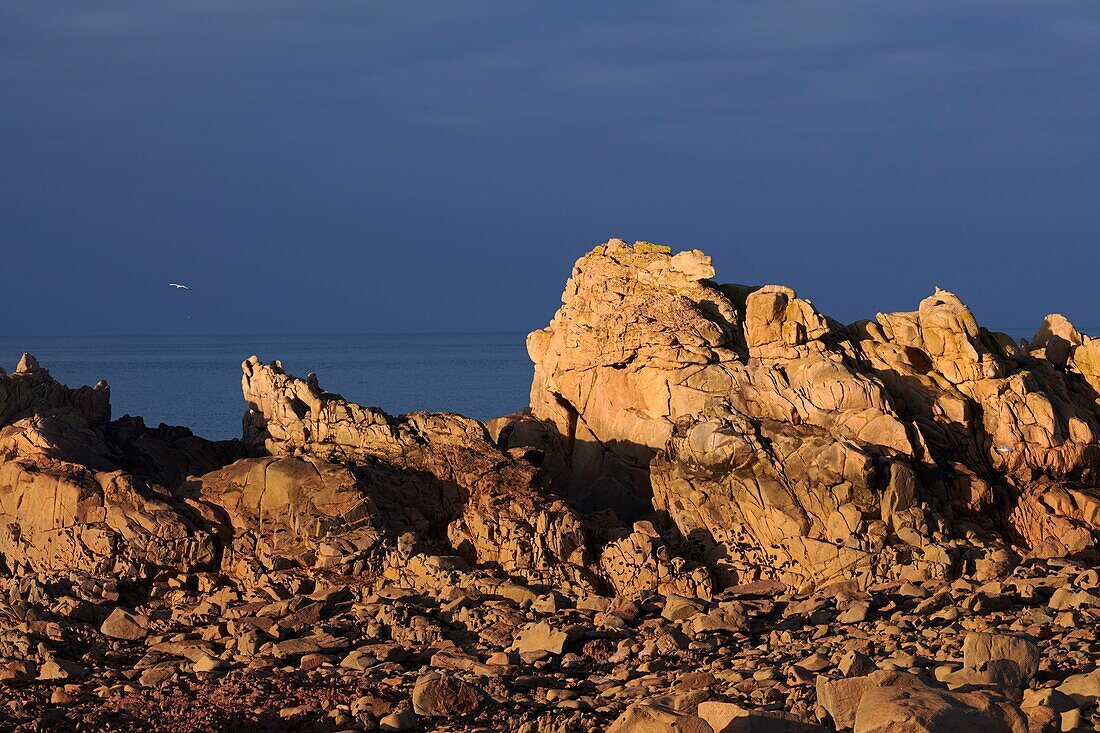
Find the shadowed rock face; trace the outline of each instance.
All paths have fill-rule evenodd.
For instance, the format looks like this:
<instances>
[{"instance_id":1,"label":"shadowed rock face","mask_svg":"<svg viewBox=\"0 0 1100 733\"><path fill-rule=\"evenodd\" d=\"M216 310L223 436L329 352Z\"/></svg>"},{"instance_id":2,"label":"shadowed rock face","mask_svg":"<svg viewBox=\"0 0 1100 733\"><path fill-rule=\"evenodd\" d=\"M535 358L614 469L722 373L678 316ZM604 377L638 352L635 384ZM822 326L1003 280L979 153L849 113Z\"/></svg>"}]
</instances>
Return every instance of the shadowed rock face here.
<instances>
[{"instance_id":1,"label":"shadowed rock face","mask_svg":"<svg viewBox=\"0 0 1100 733\"><path fill-rule=\"evenodd\" d=\"M611 240L578 260L552 323L527 337L535 372L529 411L492 425L506 445L540 447L564 491L584 509L610 507L626 519L650 508L661 511L687 551L714 569L721 584L775 577L794 587L848 578L872 580L944 576L1000 555L1007 541L1021 552L1051 557L1091 552L1100 520L1096 341L1076 332L1062 316L1050 316L1031 346L985 330L956 296L939 289L910 313L881 314L874 320L845 326L825 317L788 287L716 285L710 259L698 251L673 254L666 248Z\"/></svg>"}]
</instances>

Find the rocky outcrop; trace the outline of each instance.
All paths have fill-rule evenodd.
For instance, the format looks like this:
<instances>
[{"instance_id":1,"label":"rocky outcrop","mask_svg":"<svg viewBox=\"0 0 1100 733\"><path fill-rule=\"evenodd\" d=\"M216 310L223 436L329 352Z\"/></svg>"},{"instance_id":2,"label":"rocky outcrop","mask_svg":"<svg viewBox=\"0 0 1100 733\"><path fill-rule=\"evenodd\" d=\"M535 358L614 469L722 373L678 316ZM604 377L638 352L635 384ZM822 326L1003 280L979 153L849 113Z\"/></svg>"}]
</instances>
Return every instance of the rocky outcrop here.
<instances>
[{"instance_id":1,"label":"rocky outcrop","mask_svg":"<svg viewBox=\"0 0 1100 733\"><path fill-rule=\"evenodd\" d=\"M304 456L351 466L365 494L377 505L384 522L395 534L413 530L424 542L433 540L474 564L498 566L504 570L551 581L588 583L588 551L586 535L576 514L560 499L545 493L539 470L524 459L522 450L513 455L500 451L481 423L458 415L413 413L395 418L378 409L360 406L321 389L313 375L304 380L285 375L278 363L264 366L254 357L243 363L243 390L249 410L245 417L245 443L276 456Z\"/></svg>"},{"instance_id":2,"label":"rocky outcrop","mask_svg":"<svg viewBox=\"0 0 1100 733\"><path fill-rule=\"evenodd\" d=\"M958 297L940 291L922 302L917 313L892 314L852 328L855 344L871 369L886 385L903 415L916 426L925 449L918 456L941 469L929 481L955 514L962 517L997 513L999 529L1029 550L1054 557L1091 550L1100 506L1100 442L1100 406L1095 388L1066 362L1047 360L1044 348L1032 350L1013 344L1009 337L980 329ZM1051 316L1039 333L1048 331Z\"/></svg>"},{"instance_id":3,"label":"rocky outcrop","mask_svg":"<svg viewBox=\"0 0 1100 733\"><path fill-rule=\"evenodd\" d=\"M407 559L424 555L585 592L597 589L635 599L654 591L706 598L728 586L773 579L791 588L953 578L963 573L996 578L1022 557L1093 557L1100 518L1100 414L1096 341L1051 315L1030 344L982 329L959 298L939 289L912 312L886 314L847 326L828 318L789 287L718 285L707 255L612 239L578 260L553 321L527 338L535 370L528 410L485 425L459 415L416 413L394 417L323 390L313 374L301 380L253 357L243 363L242 388L247 406L242 443L211 443L178 428L148 429L138 418L111 419L108 387L66 389L27 355L12 374L0 376L0 551L10 567L50 570L66 566L138 576L166 567L185 572L210 567L244 578L293 567L390 574Z\"/></svg>"},{"instance_id":4,"label":"rocky outcrop","mask_svg":"<svg viewBox=\"0 0 1100 733\"><path fill-rule=\"evenodd\" d=\"M1028 349L1033 355L1041 356L1059 368L1078 374L1096 391L1100 391L1100 339L1081 334L1062 314L1050 314L1044 321Z\"/></svg>"},{"instance_id":5,"label":"rocky outcrop","mask_svg":"<svg viewBox=\"0 0 1100 733\"><path fill-rule=\"evenodd\" d=\"M714 274L709 258L697 251L670 255L667 248L641 244L633 248L614 241L578 260L562 298L563 305L547 328L528 335L527 347L535 366L529 409L531 416L546 423L563 441L564 455L547 455L548 466L567 482L570 496L587 511L608 507L630 516L650 512L649 463L655 453L666 445L677 417L702 411L709 391L707 365L736 361L740 335L738 315L729 302L708 280ZM513 444L528 444L527 434L542 428L513 425L509 439Z\"/></svg>"},{"instance_id":6,"label":"rocky outcrop","mask_svg":"<svg viewBox=\"0 0 1100 733\"><path fill-rule=\"evenodd\" d=\"M179 427L146 428L140 419L125 417L111 423L107 386L70 390L57 382L28 355L12 375L3 377L4 413L12 419L0 429L0 556L11 571L56 571L68 567L141 579L164 569L183 573L217 569L242 579L291 567L332 568L344 572L383 572L402 536L436 553L461 556L468 562L567 587L591 587L596 580L589 566L587 536L578 516L562 499L546 493L541 473L519 450L513 456L498 449L480 423L457 415L415 413L397 418L347 402L318 388L315 379L299 381L253 359L245 363L245 393L249 404L244 443L206 441ZM258 455L242 458L245 445ZM302 410L303 399L317 411Z\"/></svg>"},{"instance_id":7,"label":"rocky outcrop","mask_svg":"<svg viewBox=\"0 0 1100 733\"><path fill-rule=\"evenodd\" d=\"M536 371L528 410L483 424L455 414L392 415L348 401L253 357L243 363L244 440L212 443L179 428L111 418L108 387L68 389L27 356L12 375L0 374L0 681L6 726L21 731L86 729L455 730L944 731L964 728L1034 733L1100 726L1096 644L1100 594L1096 549L1100 471L1096 342L1054 315L1023 345L981 328L959 298L939 290L911 311L844 326L787 287L719 285L706 255L612 240L579 260L553 323L528 338Z\"/></svg>"},{"instance_id":8,"label":"rocky outcrop","mask_svg":"<svg viewBox=\"0 0 1100 733\"><path fill-rule=\"evenodd\" d=\"M0 379L0 473L0 563L13 572L36 572L74 569L140 578L165 568L185 572L211 567L217 557L217 542L183 503L173 496L172 489L183 476L204 473L223 464L241 452L236 442L214 443L197 438L185 429L164 426L150 430L138 419L126 417L110 423L109 388L102 382L94 388L70 389L56 382L29 354L24 356L15 372Z\"/></svg>"},{"instance_id":9,"label":"rocky outcrop","mask_svg":"<svg viewBox=\"0 0 1100 733\"><path fill-rule=\"evenodd\" d=\"M611 240L578 260L552 323L527 338L535 372L529 410L493 425L504 444L542 449L560 488L584 509L613 508L625 521L655 510L684 540L679 550L708 564L720 585L774 577L793 587L856 579L862 583L950 576L961 568L1005 561L1015 552L1053 558L1093 552L1100 497L1100 419L1093 340L1081 335L1061 317L1049 317L1032 345L1017 346L1006 336L982 329L959 298L939 289L913 312L886 314L847 327L826 317L789 287L716 285L710 259L698 251L675 253L655 245Z\"/></svg>"},{"instance_id":10,"label":"rocky outcrop","mask_svg":"<svg viewBox=\"0 0 1100 733\"><path fill-rule=\"evenodd\" d=\"M90 424L101 425L110 421L110 388L103 380L93 387L69 388L53 379L31 354L24 354L12 374L8 375L0 368L0 426L9 424L25 417L57 411L70 413Z\"/></svg>"}]
</instances>

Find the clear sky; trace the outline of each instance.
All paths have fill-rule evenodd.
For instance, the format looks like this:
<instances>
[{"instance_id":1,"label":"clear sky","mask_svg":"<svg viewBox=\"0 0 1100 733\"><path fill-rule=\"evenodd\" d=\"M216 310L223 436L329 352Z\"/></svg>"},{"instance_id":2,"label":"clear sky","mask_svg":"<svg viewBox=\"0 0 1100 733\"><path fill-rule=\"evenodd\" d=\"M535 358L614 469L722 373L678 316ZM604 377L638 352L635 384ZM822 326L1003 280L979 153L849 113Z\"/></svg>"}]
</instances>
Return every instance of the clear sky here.
<instances>
[{"instance_id":1,"label":"clear sky","mask_svg":"<svg viewBox=\"0 0 1100 733\"><path fill-rule=\"evenodd\" d=\"M0 0L0 329L7 334L520 331L543 325L553 313L572 264L583 251L613 235L712 253L722 282L786 283L842 321L914 306L937 285L957 291L985 324L1029 327L1056 309L1083 326L1100 322L1100 2L915 2L911 0L710 2L384 2L243 0L201 2ZM192 294L168 289L170 280L192 285Z\"/></svg>"}]
</instances>

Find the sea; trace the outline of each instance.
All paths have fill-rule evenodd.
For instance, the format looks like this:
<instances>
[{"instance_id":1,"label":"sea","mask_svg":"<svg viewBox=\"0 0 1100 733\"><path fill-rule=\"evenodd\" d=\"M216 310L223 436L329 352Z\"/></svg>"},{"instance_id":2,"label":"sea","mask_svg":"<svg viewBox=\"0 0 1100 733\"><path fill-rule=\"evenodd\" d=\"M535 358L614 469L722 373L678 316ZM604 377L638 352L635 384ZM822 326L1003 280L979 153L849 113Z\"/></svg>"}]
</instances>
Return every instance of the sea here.
<instances>
[{"instance_id":1,"label":"sea","mask_svg":"<svg viewBox=\"0 0 1100 733\"><path fill-rule=\"evenodd\" d=\"M241 391L241 362L254 353L265 363L278 359L288 373L302 377L313 371L324 389L361 404L380 407L393 415L415 410L455 412L482 420L521 410L527 403L534 368L526 352L524 333L435 334L263 335L0 338L0 367L11 372L24 352L32 353L55 378L70 386L91 385L104 378L110 385L113 416L141 415L150 427L162 423L190 427L196 434L213 439L239 438L245 406ZM1030 338L1035 329L1002 328L1014 338Z\"/></svg>"},{"instance_id":2,"label":"sea","mask_svg":"<svg viewBox=\"0 0 1100 733\"><path fill-rule=\"evenodd\" d=\"M482 420L521 410L527 403L534 368L526 352L525 333L450 334L263 335L0 338L0 367L12 372L23 352L31 353L56 379L70 386L91 385L104 378L111 387L112 416L141 415L150 427L163 423L186 426L199 435L212 439L240 438L245 407L241 389L241 362L253 354L266 363L278 359L289 374L303 377L310 372L316 373L321 387L360 404L380 407L393 415L415 410L455 412Z\"/></svg>"}]
</instances>

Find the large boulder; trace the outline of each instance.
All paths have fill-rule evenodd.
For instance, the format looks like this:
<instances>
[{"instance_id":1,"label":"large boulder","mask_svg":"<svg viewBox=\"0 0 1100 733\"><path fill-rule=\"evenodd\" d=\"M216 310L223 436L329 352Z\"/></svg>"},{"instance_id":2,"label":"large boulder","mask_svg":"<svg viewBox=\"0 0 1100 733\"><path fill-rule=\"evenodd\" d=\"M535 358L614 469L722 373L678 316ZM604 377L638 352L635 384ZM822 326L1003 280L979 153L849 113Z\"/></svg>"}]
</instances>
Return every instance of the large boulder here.
<instances>
[{"instance_id":1,"label":"large boulder","mask_svg":"<svg viewBox=\"0 0 1100 733\"><path fill-rule=\"evenodd\" d=\"M715 733L826 733L826 729L819 725L802 721L786 713L771 711L748 710L734 703L718 702L701 702L697 709L697 715L706 721Z\"/></svg>"},{"instance_id":2,"label":"large boulder","mask_svg":"<svg viewBox=\"0 0 1100 733\"><path fill-rule=\"evenodd\" d=\"M878 670L868 675L841 679L818 678L816 686L818 703L828 714L837 730L854 730L858 733L885 733L890 730L905 733L950 733L970 730L1009 733L1028 733L1027 718L1017 705L1007 698L994 692L952 692L911 674Z\"/></svg>"},{"instance_id":3,"label":"large boulder","mask_svg":"<svg viewBox=\"0 0 1100 733\"><path fill-rule=\"evenodd\" d=\"M147 635L149 622L147 617L133 613L117 606L104 620L100 628L101 632L106 636L117 639L132 640L142 639Z\"/></svg>"},{"instance_id":4,"label":"large boulder","mask_svg":"<svg viewBox=\"0 0 1100 733\"><path fill-rule=\"evenodd\" d=\"M1007 698L987 692L954 693L927 686L906 685L870 688L862 697L855 718L854 733L964 733L968 731L981 731L985 733L1028 733L1028 719L1019 708Z\"/></svg>"},{"instance_id":5,"label":"large boulder","mask_svg":"<svg viewBox=\"0 0 1100 733\"><path fill-rule=\"evenodd\" d=\"M700 717L681 712L660 704L645 702L631 704L607 729L607 733L712 733L712 727Z\"/></svg>"},{"instance_id":6,"label":"large boulder","mask_svg":"<svg viewBox=\"0 0 1100 733\"><path fill-rule=\"evenodd\" d=\"M835 438L817 426L784 424L768 419L755 420L731 409L725 416L706 419L685 418L678 423L667 446L652 463L654 506L668 515L685 538L707 549L706 556L724 585L773 576L792 586L813 585L844 578L943 577L950 571L951 555L933 540L927 516L918 508L918 482L910 465L883 456L870 447Z\"/></svg>"},{"instance_id":7,"label":"large boulder","mask_svg":"<svg viewBox=\"0 0 1100 733\"><path fill-rule=\"evenodd\" d=\"M966 635L963 642L964 668L978 671L982 670L992 663L1004 662L1008 668L1014 687L1024 687L1034 679L1039 669L1040 651L1033 641L1018 636L983 632L971 632Z\"/></svg>"},{"instance_id":8,"label":"large boulder","mask_svg":"<svg viewBox=\"0 0 1100 733\"><path fill-rule=\"evenodd\" d=\"M211 508L209 517L213 523L227 528L222 564L229 570L240 561L256 560L265 570L278 570L289 566L322 567L347 564L361 558L380 544L384 532L377 508L353 472L347 467L310 458L282 457L245 458L194 480L197 499Z\"/></svg>"},{"instance_id":9,"label":"large boulder","mask_svg":"<svg viewBox=\"0 0 1100 733\"><path fill-rule=\"evenodd\" d=\"M430 671L417 678L412 695L413 710L416 715L445 717L462 716L476 712L481 700L481 695L475 687L447 673L436 671Z\"/></svg>"}]
</instances>

